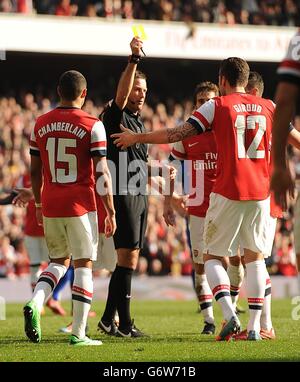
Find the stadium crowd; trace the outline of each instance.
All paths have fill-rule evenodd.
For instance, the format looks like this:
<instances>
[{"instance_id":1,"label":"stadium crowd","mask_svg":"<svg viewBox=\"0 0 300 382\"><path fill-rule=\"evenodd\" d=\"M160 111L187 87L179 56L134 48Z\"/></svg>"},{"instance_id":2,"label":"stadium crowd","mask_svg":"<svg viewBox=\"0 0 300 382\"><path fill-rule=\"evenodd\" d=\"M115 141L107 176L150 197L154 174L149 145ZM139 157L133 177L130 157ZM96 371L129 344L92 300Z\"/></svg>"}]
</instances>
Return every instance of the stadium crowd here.
<instances>
[{"instance_id":1,"label":"stadium crowd","mask_svg":"<svg viewBox=\"0 0 300 382\"><path fill-rule=\"evenodd\" d=\"M27 171L30 159L29 154L28 139L37 117L55 107L55 103L46 98L24 93L17 101L14 97L6 98L0 98L0 197L4 196L17 186L21 176ZM137 272L141 274L160 275L187 275L191 273L192 269L191 257L187 243L185 219L177 215L177 224L175 228L168 229L162 217L162 198L158 196L150 196L149 203L148 229L145 240L146 244L142 253ZM23 225L25 213L24 209L10 206L0 206L0 277L21 277L29 273L29 261L24 245ZM279 221L273 251L273 255L268 261L268 266L271 274L280 274L288 276L296 275L295 256L293 245L293 206L291 206L289 212ZM171 98L164 103L159 103L155 105L145 105L142 115L148 131L157 130L164 126L172 127L179 122L186 119L192 109L192 103L189 99L179 104L175 103ZM151 159L167 159L170 151L169 145L151 145L149 155ZM102 110L103 105L95 105L92 100L87 100L84 109L92 115L98 116ZM297 161L297 156L291 151L291 161Z\"/></svg>"},{"instance_id":2,"label":"stadium crowd","mask_svg":"<svg viewBox=\"0 0 300 382\"><path fill-rule=\"evenodd\" d=\"M300 14L300 6L298 1L294 0L187 0L183 1L175 0L0 0L0 12L17 12L25 14L35 13L42 14L51 14L61 16L73 16L102 17L112 19L138 19L172 21L199 22L235 25L234 24L272 25L295 26Z\"/></svg>"}]
</instances>

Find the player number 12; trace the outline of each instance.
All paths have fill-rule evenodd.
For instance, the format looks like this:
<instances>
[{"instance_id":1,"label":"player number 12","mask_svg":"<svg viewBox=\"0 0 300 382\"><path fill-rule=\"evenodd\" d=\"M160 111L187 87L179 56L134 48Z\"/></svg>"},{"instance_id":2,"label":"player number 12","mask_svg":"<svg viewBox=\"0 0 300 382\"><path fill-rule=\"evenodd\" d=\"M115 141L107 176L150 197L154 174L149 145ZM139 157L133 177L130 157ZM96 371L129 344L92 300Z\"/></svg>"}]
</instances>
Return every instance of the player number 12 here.
<instances>
[{"instance_id":1,"label":"player number 12","mask_svg":"<svg viewBox=\"0 0 300 382\"><path fill-rule=\"evenodd\" d=\"M266 117L262 115L252 115L246 116L242 115L238 115L235 122L235 126L237 130L238 158L243 158L260 159L265 157L265 150L257 150L262 140L264 134L266 130ZM246 130L253 130L257 127L255 126L258 125L258 129L254 138L246 152L245 142L245 138Z\"/></svg>"}]
</instances>

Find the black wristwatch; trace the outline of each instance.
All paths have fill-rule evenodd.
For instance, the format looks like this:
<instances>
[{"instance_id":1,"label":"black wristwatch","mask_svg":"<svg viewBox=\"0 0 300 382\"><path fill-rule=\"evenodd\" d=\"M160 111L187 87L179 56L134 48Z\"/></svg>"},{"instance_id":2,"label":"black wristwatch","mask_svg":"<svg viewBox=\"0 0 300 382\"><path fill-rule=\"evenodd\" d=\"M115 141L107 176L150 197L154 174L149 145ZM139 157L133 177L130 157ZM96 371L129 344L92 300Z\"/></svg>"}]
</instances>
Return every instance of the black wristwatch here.
<instances>
[{"instance_id":1,"label":"black wristwatch","mask_svg":"<svg viewBox=\"0 0 300 382\"><path fill-rule=\"evenodd\" d=\"M141 59L141 57L142 56L133 54L129 56L129 60L128 61L129 63L133 63L138 64Z\"/></svg>"}]
</instances>

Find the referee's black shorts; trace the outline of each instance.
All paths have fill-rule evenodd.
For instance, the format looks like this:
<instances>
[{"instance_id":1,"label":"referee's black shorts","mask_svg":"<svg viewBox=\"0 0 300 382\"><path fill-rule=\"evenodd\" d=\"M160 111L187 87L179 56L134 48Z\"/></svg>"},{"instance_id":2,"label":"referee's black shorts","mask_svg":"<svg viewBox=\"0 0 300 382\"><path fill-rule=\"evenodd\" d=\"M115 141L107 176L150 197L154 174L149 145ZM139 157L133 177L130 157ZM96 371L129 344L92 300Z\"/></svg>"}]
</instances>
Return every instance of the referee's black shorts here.
<instances>
[{"instance_id":1,"label":"referee's black shorts","mask_svg":"<svg viewBox=\"0 0 300 382\"><path fill-rule=\"evenodd\" d=\"M144 195L114 195L114 204L116 212L116 218L117 228L113 237L114 241L115 249L121 248L136 249L142 248L143 246L147 224L148 206L148 198Z\"/></svg>"}]
</instances>

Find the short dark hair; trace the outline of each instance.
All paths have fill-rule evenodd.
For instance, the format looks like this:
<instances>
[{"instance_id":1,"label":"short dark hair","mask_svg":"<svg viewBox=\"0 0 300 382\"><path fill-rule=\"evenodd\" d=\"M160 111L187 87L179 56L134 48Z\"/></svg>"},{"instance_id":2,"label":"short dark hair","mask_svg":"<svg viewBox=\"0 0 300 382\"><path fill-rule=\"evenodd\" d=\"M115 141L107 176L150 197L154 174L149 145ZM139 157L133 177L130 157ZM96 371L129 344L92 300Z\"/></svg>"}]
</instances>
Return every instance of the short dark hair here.
<instances>
[{"instance_id":1,"label":"short dark hair","mask_svg":"<svg viewBox=\"0 0 300 382\"><path fill-rule=\"evenodd\" d=\"M240 58L236 57L231 57L222 61L220 66L219 73L220 76L224 76L229 83L231 87L238 86L247 86L250 69L248 63L244 60Z\"/></svg>"},{"instance_id":2,"label":"short dark hair","mask_svg":"<svg viewBox=\"0 0 300 382\"><path fill-rule=\"evenodd\" d=\"M193 96L194 103L196 106L197 100L197 96L199 93L206 92L214 92L218 97L219 93L219 89L217 85L209 81L205 81L196 85Z\"/></svg>"},{"instance_id":3,"label":"short dark hair","mask_svg":"<svg viewBox=\"0 0 300 382\"><path fill-rule=\"evenodd\" d=\"M66 100L68 101L72 101L76 99L80 96L82 92L87 86L87 82L84 76L79 72L74 70L70 70L65 72L60 76L58 85L59 91L61 98Z\"/></svg>"},{"instance_id":4,"label":"short dark hair","mask_svg":"<svg viewBox=\"0 0 300 382\"><path fill-rule=\"evenodd\" d=\"M249 74L248 82L247 87L246 85L247 90L252 90L253 88L257 88L260 93L260 95L262 95L264 90L264 82L262 77L259 73L255 71L251 71Z\"/></svg>"},{"instance_id":5,"label":"short dark hair","mask_svg":"<svg viewBox=\"0 0 300 382\"><path fill-rule=\"evenodd\" d=\"M136 70L135 74L134 79L142 79L147 80L146 74L138 70Z\"/></svg>"}]
</instances>

